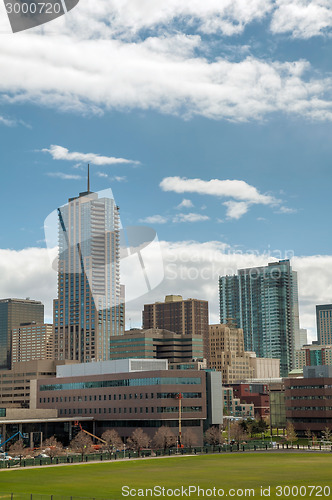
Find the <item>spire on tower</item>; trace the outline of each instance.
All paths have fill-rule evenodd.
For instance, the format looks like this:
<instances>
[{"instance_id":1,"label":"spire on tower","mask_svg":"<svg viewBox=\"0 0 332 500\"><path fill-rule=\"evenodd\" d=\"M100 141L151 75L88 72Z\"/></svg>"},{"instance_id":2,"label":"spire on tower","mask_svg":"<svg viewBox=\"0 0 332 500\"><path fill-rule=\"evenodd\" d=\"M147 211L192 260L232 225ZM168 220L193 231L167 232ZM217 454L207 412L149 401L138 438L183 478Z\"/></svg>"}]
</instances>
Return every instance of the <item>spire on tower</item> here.
<instances>
[{"instance_id":1,"label":"spire on tower","mask_svg":"<svg viewBox=\"0 0 332 500\"><path fill-rule=\"evenodd\" d=\"M88 163L88 168L87 183L87 191L89 194L90 190L90 174L89 165Z\"/></svg>"}]
</instances>

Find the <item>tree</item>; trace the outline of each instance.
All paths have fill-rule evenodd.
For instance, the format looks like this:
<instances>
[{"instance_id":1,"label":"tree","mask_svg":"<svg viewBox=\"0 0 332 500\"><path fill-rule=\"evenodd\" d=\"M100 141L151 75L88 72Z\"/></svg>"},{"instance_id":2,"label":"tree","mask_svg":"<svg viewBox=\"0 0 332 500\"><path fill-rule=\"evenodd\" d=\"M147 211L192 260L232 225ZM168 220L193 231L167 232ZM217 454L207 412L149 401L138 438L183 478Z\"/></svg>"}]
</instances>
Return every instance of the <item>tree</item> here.
<instances>
[{"instance_id":1,"label":"tree","mask_svg":"<svg viewBox=\"0 0 332 500\"><path fill-rule=\"evenodd\" d=\"M92 444L92 440L90 436L86 434L82 429L72 440L70 443L70 448L74 451L76 451L81 454L82 462L84 458L84 455L89 453L93 451Z\"/></svg>"},{"instance_id":2,"label":"tree","mask_svg":"<svg viewBox=\"0 0 332 500\"><path fill-rule=\"evenodd\" d=\"M247 433L244 431L239 422L233 422L230 426L230 438L236 442L239 443L245 441L247 438Z\"/></svg>"},{"instance_id":3,"label":"tree","mask_svg":"<svg viewBox=\"0 0 332 500\"><path fill-rule=\"evenodd\" d=\"M288 422L286 428L286 440L291 443L291 446L293 446L293 442L297 440L297 437L294 426L291 422Z\"/></svg>"},{"instance_id":4,"label":"tree","mask_svg":"<svg viewBox=\"0 0 332 500\"><path fill-rule=\"evenodd\" d=\"M20 438L14 443L10 446L9 450L9 454L14 457L19 457L21 464L22 457L24 457L29 454L31 450L30 449L25 447L23 440Z\"/></svg>"},{"instance_id":5,"label":"tree","mask_svg":"<svg viewBox=\"0 0 332 500\"><path fill-rule=\"evenodd\" d=\"M109 429L104 432L101 437L105 442L104 444L103 442L102 448L108 452L110 455L112 451L123 448L123 442L116 430L112 429L111 430Z\"/></svg>"},{"instance_id":6,"label":"tree","mask_svg":"<svg viewBox=\"0 0 332 500\"><path fill-rule=\"evenodd\" d=\"M191 450L193 445L197 444L197 439L196 435L193 431L192 429L186 429L183 434L182 439L182 443L183 445Z\"/></svg>"},{"instance_id":7,"label":"tree","mask_svg":"<svg viewBox=\"0 0 332 500\"><path fill-rule=\"evenodd\" d=\"M205 439L207 443L214 446L218 446L224 442L220 428L217 426L211 426L205 433Z\"/></svg>"},{"instance_id":8,"label":"tree","mask_svg":"<svg viewBox=\"0 0 332 500\"><path fill-rule=\"evenodd\" d=\"M47 450L48 455L50 456L51 460L55 457L60 456L63 452L63 447L62 443L58 441L54 436L51 437L45 440L44 445Z\"/></svg>"},{"instance_id":9,"label":"tree","mask_svg":"<svg viewBox=\"0 0 332 500\"><path fill-rule=\"evenodd\" d=\"M305 433L306 436L308 440L308 445L309 445L312 435L311 429L310 428L306 428Z\"/></svg>"},{"instance_id":10,"label":"tree","mask_svg":"<svg viewBox=\"0 0 332 500\"><path fill-rule=\"evenodd\" d=\"M176 441L177 441L175 434L173 433L171 429L165 426L161 426L156 432L153 438L153 444L154 448L160 449L161 448L165 451L172 446L176 445Z\"/></svg>"},{"instance_id":11,"label":"tree","mask_svg":"<svg viewBox=\"0 0 332 500\"><path fill-rule=\"evenodd\" d=\"M127 444L129 448L138 452L138 456L140 456L140 452L142 448L146 448L150 445L150 440L147 434L143 432L142 428L138 428L133 431L132 435L128 438L127 443Z\"/></svg>"},{"instance_id":12,"label":"tree","mask_svg":"<svg viewBox=\"0 0 332 500\"><path fill-rule=\"evenodd\" d=\"M332 438L332 433L330 428L329 427L325 427L324 431L322 433L322 437L324 441L331 442Z\"/></svg>"}]
</instances>

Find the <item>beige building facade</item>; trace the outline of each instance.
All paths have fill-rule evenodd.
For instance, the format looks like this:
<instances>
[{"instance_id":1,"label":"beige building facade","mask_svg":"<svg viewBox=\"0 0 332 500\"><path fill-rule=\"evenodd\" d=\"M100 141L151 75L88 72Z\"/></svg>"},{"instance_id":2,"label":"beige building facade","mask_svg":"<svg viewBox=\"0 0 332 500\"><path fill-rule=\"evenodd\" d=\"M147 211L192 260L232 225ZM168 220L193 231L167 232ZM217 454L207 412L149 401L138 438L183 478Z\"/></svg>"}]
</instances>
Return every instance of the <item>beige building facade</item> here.
<instances>
[{"instance_id":1,"label":"beige building facade","mask_svg":"<svg viewBox=\"0 0 332 500\"><path fill-rule=\"evenodd\" d=\"M24 324L17 328L14 328L12 332L12 363L23 362L34 360L41 360L52 359L54 358L53 347L53 324L37 323L32 323L30 324Z\"/></svg>"}]
</instances>

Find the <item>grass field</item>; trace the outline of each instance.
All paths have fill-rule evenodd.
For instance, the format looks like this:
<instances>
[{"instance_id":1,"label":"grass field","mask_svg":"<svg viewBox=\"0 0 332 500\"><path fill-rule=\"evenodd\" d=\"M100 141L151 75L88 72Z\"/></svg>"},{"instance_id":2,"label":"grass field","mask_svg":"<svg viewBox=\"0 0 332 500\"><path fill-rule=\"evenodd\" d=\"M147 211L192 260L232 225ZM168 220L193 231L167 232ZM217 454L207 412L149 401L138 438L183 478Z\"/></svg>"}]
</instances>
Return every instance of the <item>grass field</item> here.
<instances>
[{"instance_id":1,"label":"grass field","mask_svg":"<svg viewBox=\"0 0 332 500\"><path fill-rule=\"evenodd\" d=\"M303 489L303 486L318 485L331 487L330 498L332 498L332 454L306 453L239 453L235 454L136 460L122 462L102 463L6 471L0 471L0 492L31 493L116 499L123 499L121 487L127 485L134 489L145 488L152 488L156 485L172 488L195 485L205 489L214 487L225 489L225 495L231 489L255 489L255 497L261 497L260 488L271 486L270 498L276 498L276 485L302 486L302 494L290 495L289 498L307 498L324 497L323 491L319 496L319 490L312 491L311 495ZM189 498L198 498L198 494L192 494ZM278 498L286 498L283 494Z\"/></svg>"}]
</instances>

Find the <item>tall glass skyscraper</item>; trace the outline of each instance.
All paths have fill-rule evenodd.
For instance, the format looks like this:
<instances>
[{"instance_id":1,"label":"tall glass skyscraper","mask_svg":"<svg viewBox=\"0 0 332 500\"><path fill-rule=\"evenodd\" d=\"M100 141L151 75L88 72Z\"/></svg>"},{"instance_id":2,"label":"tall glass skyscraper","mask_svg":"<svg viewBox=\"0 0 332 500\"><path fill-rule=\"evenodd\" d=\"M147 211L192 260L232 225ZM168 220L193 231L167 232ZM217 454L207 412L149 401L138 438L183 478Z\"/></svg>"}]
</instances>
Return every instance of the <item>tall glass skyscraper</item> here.
<instances>
[{"instance_id":1,"label":"tall glass skyscraper","mask_svg":"<svg viewBox=\"0 0 332 500\"><path fill-rule=\"evenodd\" d=\"M87 191L74 198L69 199L68 203L58 209L58 239L59 245L58 268L58 297L54 302L54 325L55 335L54 342L55 358L75 360L82 362L106 360L110 359L110 345L112 336L121 335L124 331L124 305L121 291L119 263L120 259L119 226L119 210L112 197L100 196L90 191L89 186Z\"/></svg>"},{"instance_id":2,"label":"tall glass skyscraper","mask_svg":"<svg viewBox=\"0 0 332 500\"><path fill-rule=\"evenodd\" d=\"M284 260L276 263L271 263L266 266L239 270L237 275L219 277L220 312L220 323L227 323L227 318L234 318L238 327L244 330L245 351L254 351L258 357L280 358L280 374L285 377L294 365L294 348L295 340L299 333L298 287L297 282L297 273L293 271L289 260Z\"/></svg>"}]
</instances>

